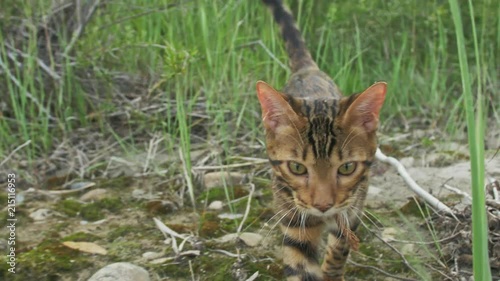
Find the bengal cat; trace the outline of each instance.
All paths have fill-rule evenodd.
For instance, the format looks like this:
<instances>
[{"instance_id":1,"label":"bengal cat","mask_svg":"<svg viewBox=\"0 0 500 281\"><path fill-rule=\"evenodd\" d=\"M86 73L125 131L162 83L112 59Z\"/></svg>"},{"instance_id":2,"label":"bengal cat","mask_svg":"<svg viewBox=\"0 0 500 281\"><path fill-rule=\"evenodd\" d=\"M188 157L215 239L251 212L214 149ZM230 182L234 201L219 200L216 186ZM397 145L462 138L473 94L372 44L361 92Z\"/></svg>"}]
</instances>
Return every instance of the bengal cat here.
<instances>
[{"instance_id":1,"label":"bengal cat","mask_svg":"<svg viewBox=\"0 0 500 281\"><path fill-rule=\"evenodd\" d=\"M361 93L345 97L327 74L319 70L306 47L299 30L295 25L292 14L286 10L280 0L262 0L272 10L275 20L280 28L290 60L292 75L282 91L278 91L262 81L257 82L257 94L261 106L263 124L265 128L267 152L273 171L273 187L275 208L283 234L283 247L284 273L288 281L296 280L307 281L332 281L344 280L344 267L351 248L356 248L359 242L353 233L359 224L368 186L369 169L377 148L376 132L378 125L379 112L385 99L386 83L380 82L374 84ZM321 266L318 252L323 230L329 234L324 257Z\"/></svg>"}]
</instances>

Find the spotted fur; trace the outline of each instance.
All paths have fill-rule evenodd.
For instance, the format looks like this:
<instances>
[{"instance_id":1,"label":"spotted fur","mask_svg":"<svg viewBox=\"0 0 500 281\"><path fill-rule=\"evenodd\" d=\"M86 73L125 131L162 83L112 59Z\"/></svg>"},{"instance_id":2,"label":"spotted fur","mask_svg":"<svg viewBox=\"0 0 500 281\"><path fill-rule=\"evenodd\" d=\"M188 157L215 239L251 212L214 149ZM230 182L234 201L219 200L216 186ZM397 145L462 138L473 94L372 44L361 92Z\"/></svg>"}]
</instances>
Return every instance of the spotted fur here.
<instances>
[{"instance_id":1,"label":"spotted fur","mask_svg":"<svg viewBox=\"0 0 500 281\"><path fill-rule=\"evenodd\" d=\"M257 94L261 106L263 123L266 133L267 152L273 171L274 204L283 234L284 274L288 281L333 281L344 280L344 268L353 240L353 233L359 224L368 186L369 168L373 160L377 145L376 136L379 112L385 98L386 84L382 82L376 83L361 93L345 97L328 75L321 71L313 60L295 23L292 14L286 10L280 0L262 0L270 8L276 21L280 28L290 60L292 75L282 91L278 91L262 81L257 82ZM321 236L324 232L328 233L328 240L324 256L320 255ZM301 170L295 171L291 168L291 163L296 167L305 168L305 173Z\"/></svg>"}]
</instances>

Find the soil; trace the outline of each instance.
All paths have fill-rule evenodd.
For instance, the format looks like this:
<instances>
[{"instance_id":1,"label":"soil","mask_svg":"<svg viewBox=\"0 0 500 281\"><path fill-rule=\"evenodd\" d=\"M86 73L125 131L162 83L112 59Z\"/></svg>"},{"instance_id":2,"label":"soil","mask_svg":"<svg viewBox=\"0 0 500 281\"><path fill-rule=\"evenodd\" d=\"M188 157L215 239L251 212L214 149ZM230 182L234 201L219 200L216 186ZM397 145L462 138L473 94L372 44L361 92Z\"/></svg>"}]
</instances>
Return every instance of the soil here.
<instances>
[{"instance_id":1,"label":"soil","mask_svg":"<svg viewBox=\"0 0 500 281\"><path fill-rule=\"evenodd\" d=\"M196 210L190 203L182 176L178 173L168 177L153 173L139 174L144 155L124 156L122 164L110 163L107 168L108 175L84 180L61 168L36 187L21 179L17 191L16 222L16 275L9 274L6 262L0 266L0 277L9 280L86 280L101 267L117 261L127 261L145 267L153 280L245 280L257 271L259 276L256 280L283 280L280 249L281 239L271 207L272 197L269 187L269 168L265 161L240 160L244 165L235 168L222 180L223 175L218 167L197 166L196 161L207 153L193 152L196 198ZM435 211L416 197L393 168L378 161L372 171L371 185L366 207L366 215L357 234L361 241L359 252L353 252L347 268L348 280L468 280L472 274L471 261L470 200L443 186L450 186L470 194L469 164L460 153L438 152L426 153L426 158L407 155L401 159L416 182L455 210L457 219ZM500 276L500 227L498 209L489 208L490 220L490 248L491 266L494 276ZM256 234L248 241L240 239L222 239L225 235L236 233L242 218L233 219L230 214L245 214L248 204L250 208L241 232ZM93 243L105 249L105 254L66 247L64 241ZM0 251L8 252L7 208L3 208L0 235ZM496 179L500 178L500 159L492 153L486 161L489 178ZM160 230L152 218L157 219L185 238L173 238ZM148 160L158 166L175 160L167 155L158 154ZM214 201L221 205L212 210L207 206ZM7 194L2 192L0 200L7 201ZM386 149L391 145L388 141L381 146ZM249 198L252 183L256 189Z\"/></svg>"}]
</instances>

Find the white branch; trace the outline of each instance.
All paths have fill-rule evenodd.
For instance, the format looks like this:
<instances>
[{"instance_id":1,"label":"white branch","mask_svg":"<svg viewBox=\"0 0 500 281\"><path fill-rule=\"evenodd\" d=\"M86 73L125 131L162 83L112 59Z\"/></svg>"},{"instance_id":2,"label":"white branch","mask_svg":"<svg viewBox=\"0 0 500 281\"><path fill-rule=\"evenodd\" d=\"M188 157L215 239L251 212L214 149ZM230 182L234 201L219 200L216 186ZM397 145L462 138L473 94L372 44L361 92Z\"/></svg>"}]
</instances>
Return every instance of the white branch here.
<instances>
[{"instance_id":1,"label":"white branch","mask_svg":"<svg viewBox=\"0 0 500 281\"><path fill-rule=\"evenodd\" d=\"M410 188L414 192L423 199L429 204L433 207L440 211L444 211L450 214L455 218L453 211L446 205L423 189L414 181L408 173L404 166L396 159L392 157L389 157L383 154L378 147L375 155L376 159L382 162L387 163L395 167L400 175Z\"/></svg>"}]
</instances>

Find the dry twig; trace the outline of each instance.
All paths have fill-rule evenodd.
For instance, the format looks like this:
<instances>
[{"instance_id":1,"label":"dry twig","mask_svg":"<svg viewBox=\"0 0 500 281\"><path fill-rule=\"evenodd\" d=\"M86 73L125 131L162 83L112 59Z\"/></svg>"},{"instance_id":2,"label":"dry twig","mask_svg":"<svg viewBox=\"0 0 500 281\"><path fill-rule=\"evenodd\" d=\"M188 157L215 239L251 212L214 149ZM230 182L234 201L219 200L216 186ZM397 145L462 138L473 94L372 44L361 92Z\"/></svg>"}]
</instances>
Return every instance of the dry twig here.
<instances>
[{"instance_id":1,"label":"dry twig","mask_svg":"<svg viewBox=\"0 0 500 281\"><path fill-rule=\"evenodd\" d=\"M355 262L350 259L349 258L348 262L353 265L357 267L369 269L374 270L387 276L398 280L409 281L418 281L417 279L407 278L398 276L385 271L377 267L368 265L365 265L358 263Z\"/></svg>"},{"instance_id":2,"label":"dry twig","mask_svg":"<svg viewBox=\"0 0 500 281\"><path fill-rule=\"evenodd\" d=\"M31 142L31 140L29 140L14 149L1 163L0 161L0 167L2 167L15 153L24 147L30 144Z\"/></svg>"},{"instance_id":3,"label":"dry twig","mask_svg":"<svg viewBox=\"0 0 500 281\"><path fill-rule=\"evenodd\" d=\"M444 211L450 214L456 219L454 212L446 205L423 189L414 181L408 173L404 166L396 159L392 157L389 157L382 153L378 147L375 155L376 159L382 162L387 163L395 167L400 175L410 188L413 191L422 198L429 204L433 207L440 211Z\"/></svg>"}]
</instances>

